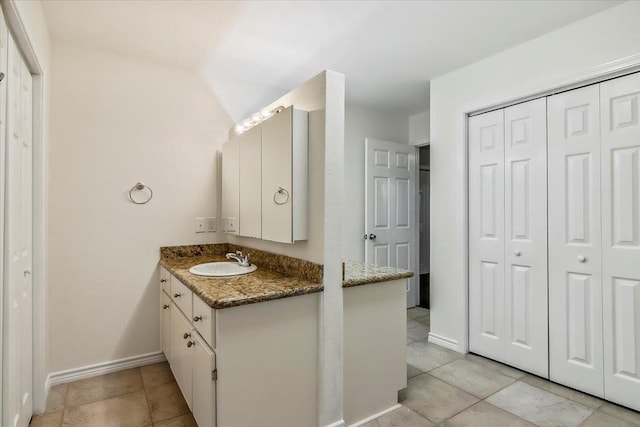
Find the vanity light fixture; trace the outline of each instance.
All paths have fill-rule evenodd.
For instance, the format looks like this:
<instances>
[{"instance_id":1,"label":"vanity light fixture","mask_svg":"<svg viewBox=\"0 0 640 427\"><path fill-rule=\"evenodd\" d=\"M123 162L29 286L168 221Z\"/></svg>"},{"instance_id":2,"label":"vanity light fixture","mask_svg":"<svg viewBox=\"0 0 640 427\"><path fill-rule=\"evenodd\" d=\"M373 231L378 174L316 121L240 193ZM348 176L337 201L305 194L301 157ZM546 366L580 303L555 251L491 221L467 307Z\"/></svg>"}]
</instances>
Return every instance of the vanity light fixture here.
<instances>
[{"instance_id":1,"label":"vanity light fixture","mask_svg":"<svg viewBox=\"0 0 640 427\"><path fill-rule=\"evenodd\" d=\"M250 118L242 120L241 122L237 123L234 129L237 135L239 135L276 114L277 114L286 109L282 106L279 106L272 110L263 109L259 112L253 114Z\"/></svg>"}]
</instances>

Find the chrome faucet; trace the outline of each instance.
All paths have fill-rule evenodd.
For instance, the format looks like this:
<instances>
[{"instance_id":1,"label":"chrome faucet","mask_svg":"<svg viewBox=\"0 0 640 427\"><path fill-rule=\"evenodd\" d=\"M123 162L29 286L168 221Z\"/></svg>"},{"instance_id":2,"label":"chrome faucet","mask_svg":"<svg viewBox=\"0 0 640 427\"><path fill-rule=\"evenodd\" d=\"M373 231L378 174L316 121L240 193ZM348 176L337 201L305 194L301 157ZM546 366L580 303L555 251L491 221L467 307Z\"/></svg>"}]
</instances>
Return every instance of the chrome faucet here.
<instances>
[{"instance_id":1,"label":"chrome faucet","mask_svg":"<svg viewBox=\"0 0 640 427\"><path fill-rule=\"evenodd\" d=\"M240 251L239 250L234 253L227 253L226 256L227 259L235 259L238 263L239 266L246 267L250 267L251 265L250 258L250 254L248 253L245 255Z\"/></svg>"}]
</instances>

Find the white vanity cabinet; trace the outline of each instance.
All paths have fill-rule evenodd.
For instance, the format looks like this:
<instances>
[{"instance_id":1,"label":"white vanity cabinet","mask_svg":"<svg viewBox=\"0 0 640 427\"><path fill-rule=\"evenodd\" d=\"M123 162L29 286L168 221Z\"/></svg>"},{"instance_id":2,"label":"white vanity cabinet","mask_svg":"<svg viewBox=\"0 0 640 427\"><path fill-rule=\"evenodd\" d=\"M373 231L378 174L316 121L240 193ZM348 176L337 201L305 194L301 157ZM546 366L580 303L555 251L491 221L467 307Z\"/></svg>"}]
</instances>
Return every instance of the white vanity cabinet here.
<instances>
[{"instance_id":1,"label":"white vanity cabinet","mask_svg":"<svg viewBox=\"0 0 640 427\"><path fill-rule=\"evenodd\" d=\"M163 290L160 292L161 334L161 348L167 359L171 364L171 356L170 349L171 335L170 331L171 325L171 307L172 303L170 298L168 294Z\"/></svg>"},{"instance_id":2,"label":"white vanity cabinet","mask_svg":"<svg viewBox=\"0 0 640 427\"><path fill-rule=\"evenodd\" d=\"M195 344L191 347L192 389L192 399L191 408L195 419L199 427L211 427L216 425L216 419L215 415L216 405L216 391L215 382L217 374L215 353L206 343L198 333L194 333L192 342Z\"/></svg>"},{"instance_id":3,"label":"white vanity cabinet","mask_svg":"<svg viewBox=\"0 0 640 427\"><path fill-rule=\"evenodd\" d=\"M239 229L238 234L245 237L262 238L262 211L261 186L262 174L261 176L262 136L261 127L257 126L250 129L238 136L240 165L239 172L239 187L241 190L239 193Z\"/></svg>"},{"instance_id":4,"label":"white vanity cabinet","mask_svg":"<svg viewBox=\"0 0 640 427\"><path fill-rule=\"evenodd\" d=\"M239 142L237 138L229 141L222 146L222 189L221 193L222 201L222 213L224 232L232 234L238 234L239 202Z\"/></svg>"},{"instance_id":5,"label":"white vanity cabinet","mask_svg":"<svg viewBox=\"0 0 640 427\"><path fill-rule=\"evenodd\" d=\"M224 144L222 148L222 211L227 233L285 243L290 243L307 239L308 219L308 146L309 117L308 112L294 109L290 106Z\"/></svg>"},{"instance_id":6,"label":"white vanity cabinet","mask_svg":"<svg viewBox=\"0 0 640 427\"><path fill-rule=\"evenodd\" d=\"M171 305L171 331L170 344L172 351L172 358L170 366L176 380L190 409L192 409L192 387L193 383L192 364L192 349L194 340L193 336L195 332L193 328L179 309L177 305Z\"/></svg>"},{"instance_id":7,"label":"white vanity cabinet","mask_svg":"<svg viewBox=\"0 0 640 427\"><path fill-rule=\"evenodd\" d=\"M307 196L308 188L308 112L296 110L291 106L263 123L262 128L262 239L285 243L293 243L294 241L307 239L308 204Z\"/></svg>"}]
</instances>

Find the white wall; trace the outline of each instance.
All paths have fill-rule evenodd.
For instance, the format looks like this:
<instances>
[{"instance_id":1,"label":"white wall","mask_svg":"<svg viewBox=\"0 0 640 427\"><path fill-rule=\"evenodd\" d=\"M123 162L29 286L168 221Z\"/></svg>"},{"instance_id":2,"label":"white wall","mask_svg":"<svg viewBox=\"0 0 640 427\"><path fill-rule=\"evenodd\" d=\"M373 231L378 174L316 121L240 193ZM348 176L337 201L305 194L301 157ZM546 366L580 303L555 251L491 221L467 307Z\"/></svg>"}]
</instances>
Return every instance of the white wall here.
<instances>
[{"instance_id":1,"label":"white wall","mask_svg":"<svg viewBox=\"0 0 640 427\"><path fill-rule=\"evenodd\" d=\"M627 2L581 21L431 81L431 324L432 338L445 337L462 352L466 350L466 218L465 113L519 98L523 96L591 77L607 69L612 69L640 59L640 2Z\"/></svg>"},{"instance_id":2,"label":"white wall","mask_svg":"<svg viewBox=\"0 0 640 427\"><path fill-rule=\"evenodd\" d=\"M51 122L49 188L48 260L49 278L50 371L55 372L136 355L159 351L158 294L158 264L160 246L224 241L224 237L216 233L194 234L194 217L215 215L216 209L216 152L233 124L196 73L163 64L93 49L78 48L54 40L52 60ZM154 190L153 199L146 205L135 205L127 200L128 190L138 181L143 181Z\"/></svg>"},{"instance_id":3,"label":"white wall","mask_svg":"<svg viewBox=\"0 0 640 427\"><path fill-rule=\"evenodd\" d=\"M425 112L413 115L409 117L409 144L414 145L422 145L428 143L430 140L430 112L426 110Z\"/></svg>"},{"instance_id":4,"label":"white wall","mask_svg":"<svg viewBox=\"0 0 640 427\"><path fill-rule=\"evenodd\" d=\"M365 138L371 138L403 143L408 142L408 116L377 111L354 106L347 106L345 113L344 176L344 207L343 236L342 240L344 260L364 261L364 241L362 237L365 225Z\"/></svg>"}]
</instances>

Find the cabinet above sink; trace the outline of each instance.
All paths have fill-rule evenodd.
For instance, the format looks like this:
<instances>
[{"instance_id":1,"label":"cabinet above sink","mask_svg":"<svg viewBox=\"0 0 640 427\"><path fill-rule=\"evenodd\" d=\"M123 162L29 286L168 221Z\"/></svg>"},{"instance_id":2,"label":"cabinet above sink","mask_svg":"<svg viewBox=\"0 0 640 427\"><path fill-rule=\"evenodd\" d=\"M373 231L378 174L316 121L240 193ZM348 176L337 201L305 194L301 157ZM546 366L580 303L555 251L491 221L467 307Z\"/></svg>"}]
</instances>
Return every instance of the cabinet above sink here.
<instances>
[{"instance_id":1,"label":"cabinet above sink","mask_svg":"<svg viewBox=\"0 0 640 427\"><path fill-rule=\"evenodd\" d=\"M232 234L284 243L290 243L307 239L308 217L308 115L306 111L296 110L291 106L225 143L222 148L222 213L225 232Z\"/></svg>"}]
</instances>

